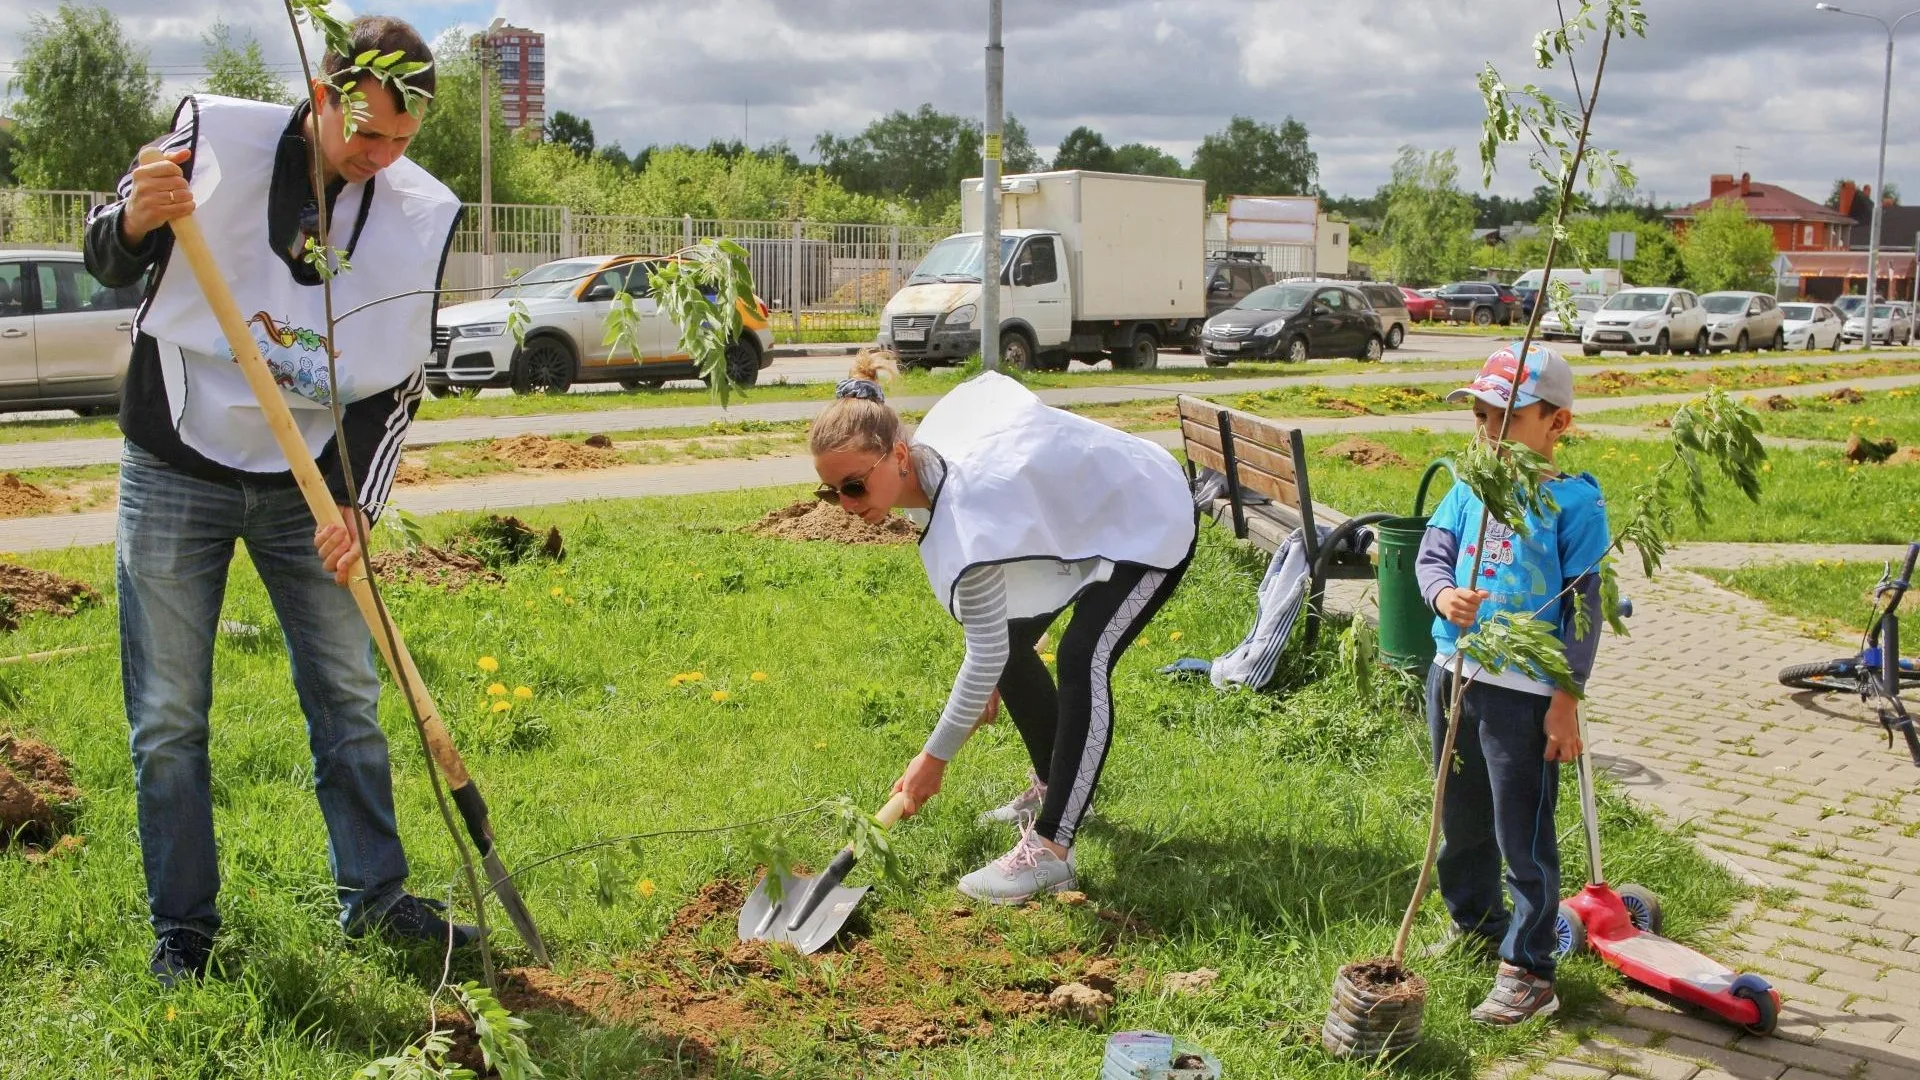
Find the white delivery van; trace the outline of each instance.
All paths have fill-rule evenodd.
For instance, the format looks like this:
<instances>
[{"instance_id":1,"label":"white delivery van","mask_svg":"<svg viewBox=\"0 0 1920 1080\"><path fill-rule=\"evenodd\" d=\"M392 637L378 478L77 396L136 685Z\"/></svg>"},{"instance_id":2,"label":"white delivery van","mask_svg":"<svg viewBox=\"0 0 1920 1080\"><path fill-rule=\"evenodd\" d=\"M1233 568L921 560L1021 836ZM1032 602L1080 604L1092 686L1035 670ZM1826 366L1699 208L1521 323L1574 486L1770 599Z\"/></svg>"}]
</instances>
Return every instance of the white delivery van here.
<instances>
[{"instance_id":1,"label":"white delivery van","mask_svg":"<svg viewBox=\"0 0 1920 1080\"><path fill-rule=\"evenodd\" d=\"M1207 312L1204 274L1205 186L1203 181L1070 170L1010 176L1001 181L1001 360L1008 367L1063 370L1072 358L1091 363L1110 357L1117 368L1154 368L1160 345L1183 341ZM979 350L982 180L962 183L962 232L936 243L882 312L878 341L910 365L957 364Z\"/></svg>"}]
</instances>

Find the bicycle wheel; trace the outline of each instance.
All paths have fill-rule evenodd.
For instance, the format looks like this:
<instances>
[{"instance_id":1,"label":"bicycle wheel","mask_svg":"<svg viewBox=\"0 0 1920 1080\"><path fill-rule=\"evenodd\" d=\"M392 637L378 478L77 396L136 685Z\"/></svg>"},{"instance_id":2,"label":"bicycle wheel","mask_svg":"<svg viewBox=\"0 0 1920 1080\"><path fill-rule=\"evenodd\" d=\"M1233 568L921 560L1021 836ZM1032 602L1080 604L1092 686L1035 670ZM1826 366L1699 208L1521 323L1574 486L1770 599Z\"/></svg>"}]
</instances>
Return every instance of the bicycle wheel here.
<instances>
[{"instance_id":1,"label":"bicycle wheel","mask_svg":"<svg viewBox=\"0 0 1920 1080\"><path fill-rule=\"evenodd\" d=\"M1805 690L1856 693L1862 689L1862 673L1858 656L1794 665L1782 669L1778 676L1780 682L1787 687Z\"/></svg>"}]
</instances>

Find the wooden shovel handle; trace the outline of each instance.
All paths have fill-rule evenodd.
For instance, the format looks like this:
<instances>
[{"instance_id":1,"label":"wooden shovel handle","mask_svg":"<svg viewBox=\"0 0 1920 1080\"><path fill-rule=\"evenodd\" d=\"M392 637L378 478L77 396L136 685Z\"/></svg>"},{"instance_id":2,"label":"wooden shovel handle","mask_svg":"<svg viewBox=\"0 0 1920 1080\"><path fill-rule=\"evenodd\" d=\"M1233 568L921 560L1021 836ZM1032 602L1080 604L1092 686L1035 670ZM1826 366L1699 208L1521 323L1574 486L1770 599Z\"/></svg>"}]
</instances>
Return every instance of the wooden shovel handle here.
<instances>
[{"instance_id":1,"label":"wooden shovel handle","mask_svg":"<svg viewBox=\"0 0 1920 1080\"><path fill-rule=\"evenodd\" d=\"M322 526L346 524L295 422L193 214L170 221L176 249L183 254L264 413L269 426L317 523ZM399 632L377 600L363 573L355 572L348 587L389 669L397 674L422 725L430 751L452 790L467 787L471 779L441 720ZM159 149L148 147L140 152L141 165L162 159Z\"/></svg>"},{"instance_id":2,"label":"wooden shovel handle","mask_svg":"<svg viewBox=\"0 0 1920 1080\"><path fill-rule=\"evenodd\" d=\"M895 794L876 815L876 819L884 827L890 828L905 816L910 805L910 798L905 791Z\"/></svg>"}]
</instances>

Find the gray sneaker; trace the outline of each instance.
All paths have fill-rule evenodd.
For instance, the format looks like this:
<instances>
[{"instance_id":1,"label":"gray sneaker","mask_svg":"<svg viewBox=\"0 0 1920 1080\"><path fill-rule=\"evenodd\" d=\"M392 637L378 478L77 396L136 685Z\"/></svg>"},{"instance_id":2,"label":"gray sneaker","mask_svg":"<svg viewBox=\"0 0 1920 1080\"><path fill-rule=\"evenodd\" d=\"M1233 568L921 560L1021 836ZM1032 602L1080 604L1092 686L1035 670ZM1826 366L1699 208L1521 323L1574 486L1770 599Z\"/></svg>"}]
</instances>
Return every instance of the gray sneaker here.
<instances>
[{"instance_id":1,"label":"gray sneaker","mask_svg":"<svg viewBox=\"0 0 1920 1080\"><path fill-rule=\"evenodd\" d=\"M1001 807L980 814L977 820L983 826L1001 824L1016 826L1038 817L1047 792L1047 786L1036 774L1029 772L1030 784L1026 790Z\"/></svg>"},{"instance_id":2,"label":"gray sneaker","mask_svg":"<svg viewBox=\"0 0 1920 1080\"><path fill-rule=\"evenodd\" d=\"M1074 888L1076 881L1072 851L1064 860L1049 851L1029 827L1014 848L1005 855L961 879L957 887L961 893L971 898L998 905L1019 905L1039 895Z\"/></svg>"},{"instance_id":3,"label":"gray sneaker","mask_svg":"<svg viewBox=\"0 0 1920 1080\"><path fill-rule=\"evenodd\" d=\"M1536 1016L1548 1016L1557 1011L1559 1005L1552 982L1510 964L1502 963L1493 988L1487 998L1471 1012L1471 1018L1480 1023L1496 1026L1516 1025Z\"/></svg>"}]
</instances>

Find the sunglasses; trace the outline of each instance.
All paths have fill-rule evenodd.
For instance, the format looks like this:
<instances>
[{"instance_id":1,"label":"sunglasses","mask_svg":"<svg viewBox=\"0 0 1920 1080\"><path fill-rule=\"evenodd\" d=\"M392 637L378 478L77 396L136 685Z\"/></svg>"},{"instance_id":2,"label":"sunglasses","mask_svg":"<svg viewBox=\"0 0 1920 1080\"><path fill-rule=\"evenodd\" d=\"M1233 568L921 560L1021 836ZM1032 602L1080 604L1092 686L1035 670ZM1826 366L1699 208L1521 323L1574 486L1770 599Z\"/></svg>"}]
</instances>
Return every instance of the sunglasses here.
<instances>
[{"instance_id":1,"label":"sunglasses","mask_svg":"<svg viewBox=\"0 0 1920 1080\"><path fill-rule=\"evenodd\" d=\"M864 500L869 494L866 479L886 460L888 455L883 455L862 472L845 480L837 487L823 482L814 493L819 502L834 503L843 497L859 500Z\"/></svg>"}]
</instances>

